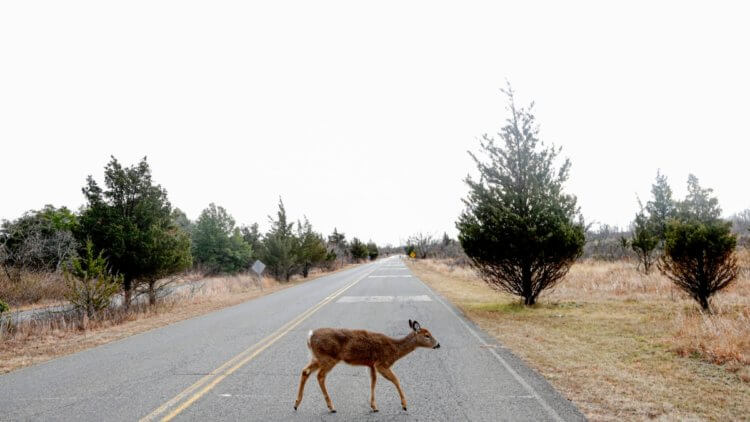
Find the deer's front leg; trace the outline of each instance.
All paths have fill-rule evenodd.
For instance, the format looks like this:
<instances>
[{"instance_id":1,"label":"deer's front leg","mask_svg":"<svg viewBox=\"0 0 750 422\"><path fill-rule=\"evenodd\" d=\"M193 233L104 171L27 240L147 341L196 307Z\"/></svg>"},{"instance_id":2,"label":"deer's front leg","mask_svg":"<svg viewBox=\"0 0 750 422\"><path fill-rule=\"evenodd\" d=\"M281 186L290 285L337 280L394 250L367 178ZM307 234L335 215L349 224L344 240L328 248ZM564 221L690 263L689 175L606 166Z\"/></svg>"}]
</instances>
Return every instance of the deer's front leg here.
<instances>
[{"instance_id":1,"label":"deer's front leg","mask_svg":"<svg viewBox=\"0 0 750 422\"><path fill-rule=\"evenodd\" d=\"M336 364L329 366L320 368L317 376L320 388L323 394L327 406L331 413L336 413L335 409L330 398L325 385L325 379L327 374L332 368Z\"/></svg>"},{"instance_id":2,"label":"deer's front leg","mask_svg":"<svg viewBox=\"0 0 750 422\"><path fill-rule=\"evenodd\" d=\"M398 379L394 373L389 369L391 368L387 368L377 367L378 371L387 379L393 383L396 387L400 397L403 410L407 410L407 405L406 400Z\"/></svg>"},{"instance_id":3,"label":"deer's front leg","mask_svg":"<svg viewBox=\"0 0 750 422\"><path fill-rule=\"evenodd\" d=\"M371 399L370 404L373 411L374 412L378 412L375 399L375 390L377 377L376 375L376 371L374 366L370 366L369 369L370 369L371 381Z\"/></svg>"}]
</instances>

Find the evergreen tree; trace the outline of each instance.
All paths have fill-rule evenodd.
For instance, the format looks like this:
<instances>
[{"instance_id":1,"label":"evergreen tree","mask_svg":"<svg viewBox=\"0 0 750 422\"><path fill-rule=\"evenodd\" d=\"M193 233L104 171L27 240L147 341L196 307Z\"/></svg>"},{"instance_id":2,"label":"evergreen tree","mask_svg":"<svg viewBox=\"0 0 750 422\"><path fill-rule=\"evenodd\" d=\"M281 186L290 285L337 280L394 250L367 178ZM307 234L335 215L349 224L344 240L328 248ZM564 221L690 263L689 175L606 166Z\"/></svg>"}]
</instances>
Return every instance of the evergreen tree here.
<instances>
[{"instance_id":1,"label":"evergreen tree","mask_svg":"<svg viewBox=\"0 0 750 422\"><path fill-rule=\"evenodd\" d=\"M303 277L307 278L311 269L322 264L326 259L328 252L322 235L313 231L311 224L305 216L304 223L298 222L298 236L300 247L300 252L299 257L301 265L301 269Z\"/></svg>"},{"instance_id":2,"label":"evergreen tree","mask_svg":"<svg viewBox=\"0 0 750 422\"><path fill-rule=\"evenodd\" d=\"M243 226L241 229L242 236L246 243L250 245L256 257L260 256L262 248L262 236L259 231L259 227L258 223L254 223L250 226Z\"/></svg>"},{"instance_id":3,"label":"evergreen tree","mask_svg":"<svg viewBox=\"0 0 750 422\"><path fill-rule=\"evenodd\" d=\"M299 267L299 242L293 231L293 223L288 223L286 211L282 200L280 198L279 203L279 209L275 220L269 216L271 224L271 228L264 238L263 245L263 256L261 258L266 265L270 273L280 280L289 281L292 275L295 274Z\"/></svg>"},{"instance_id":4,"label":"evergreen tree","mask_svg":"<svg viewBox=\"0 0 750 422\"><path fill-rule=\"evenodd\" d=\"M632 234L632 238L630 242L631 247L636 254L640 262L643 266L645 274L649 274L653 263L655 259L654 253L659 242L658 229L654 225L660 224L647 217L642 206L641 211L637 214L633 225Z\"/></svg>"},{"instance_id":5,"label":"evergreen tree","mask_svg":"<svg viewBox=\"0 0 750 422\"><path fill-rule=\"evenodd\" d=\"M573 262L581 255L584 242L584 227L577 208L575 196L563 193L563 184L567 180L570 163L567 159L559 169L553 164L561 149L546 146L538 139L538 128L530 108L516 108L512 88L503 91L508 97L510 116L499 134L504 144L499 144L485 134L480 144L490 161L484 162L472 154L481 176L477 181L468 176L469 195L464 201L466 208L457 222L461 244L482 278L491 286L523 297L525 305L533 305L542 291L553 286L565 276Z\"/></svg>"},{"instance_id":6,"label":"evergreen tree","mask_svg":"<svg viewBox=\"0 0 750 422\"><path fill-rule=\"evenodd\" d=\"M186 269L191 265L190 241L187 235L175 225L172 215L172 208L167 198L166 190L152 182L151 171L145 157L136 166L124 167L113 156L105 168L104 177L105 189L101 188L92 176L88 176L86 185L82 190L88 202L80 214L77 236L81 241L92 240L96 253L103 252L113 270L123 276L123 287L125 294L125 307L129 306L133 288L140 283L148 284L151 290L156 280L169 274Z\"/></svg>"},{"instance_id":7,"label":"evergreen tree","mask_svg":"<svg viewBox=\"0 0 750 422\"><path fill-rule=\"evenodd\" d=\"M369 252L366 244L360 241L358 238L354 237L350 244L350 253L352 257L355 261L363 260L368 258Z\"/></svg>"},{"instance_id":8,"label":"evergreen tree","mask_svg":"<svg viewBox=\"0 0 750 422\"><path fill-rule=\"evenodd\" d=\"M70 267L64 271L64 277L67 289L65 296L75 309L85 314L92 319L99 311L109 306L113 295L121 288L122 276L112 274L102 253L95 255L92 241L87 241L82 259L77 257L72 260Z\"/></svg>"},{"instance_id":9,"label":"evergreen tree","mask_svg":"<svg viewBox=\"0 0 750 422\"><path fill-rule=\"evenodd\" d=\"M368 257L369 255L370 260L374 260L378 258L379 252L377 245L373 242L371 241L367 243Z\"/></svg>"},{"instance_id":10,"label":"evergreen tree","mask_svg":"<svg viewBox=\"0 0 750 422\"><path fill-rule=\"evenodd\" d=\"M656 182L651 187L652 200L648 201L645 207L651 227L654 231L654 235L663 243L667 226L669 220L676 217L676 204L672 196L672 190L668 183L666 176L657 171Z\"/></svg>"},{"instance_id":11,"label":"evergreen tree","mask_svg":"<svg viewBox=\"0 0 750 422\"><path fill-rule=\"evenodd\" d=\"M240 232L239 228L235 227L235 221L223 207L211 203L202 213L194 225L192 237L192 251L195 262L205 270L212 273L235 273L246 269L250 266L253 252L251 246L245 241Z\"/></svg>"},{"instance_id":12,"label":"evergreen tree","mask_svg":"<svg viewBox=\"0 0 750 422\"><path fill-rule=\"evenodd\" d=\"M698 178L691 173L688 178L688 193L685 199L678 204L679 214L679 218L684 221L712 222L718 220L721 215L721 209L719 206L717 197L712 197L713 189L708 188L704 189L700 186Z\"/></svg>"},{"instance_id":13,"label":"evergreen tree","mask_svg":"<svg viewBox=\"0 0 750 422\"><path fill-rule=\"evenodd\" d=\"M661 271L679 287L696 300L705 311L711 312L709 299L712 295L730 285L737 277L739 273L737 258L734 252L736 247L736 236L731 234L730 223L717 220L706 222L702 222L695 220L686 221L672 220L668 227L664 254L658 265Z\"/></svg>"}]
</instances>

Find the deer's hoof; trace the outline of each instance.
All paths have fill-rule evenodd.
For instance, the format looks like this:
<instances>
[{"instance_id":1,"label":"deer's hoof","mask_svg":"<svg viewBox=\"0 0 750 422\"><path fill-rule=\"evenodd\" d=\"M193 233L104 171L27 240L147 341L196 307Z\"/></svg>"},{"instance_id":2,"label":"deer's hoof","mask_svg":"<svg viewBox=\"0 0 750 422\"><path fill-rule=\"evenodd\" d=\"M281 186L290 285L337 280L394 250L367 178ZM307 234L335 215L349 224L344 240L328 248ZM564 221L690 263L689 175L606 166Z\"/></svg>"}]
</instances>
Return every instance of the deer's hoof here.
<instances>
[{"instance_id":1,"label":"deer's hoof","mask_svg":"<svg viewBox=\"0 0 750 422\"><path fill-rule=\"evenodd\" d=\"M371 410L375 413L379 412L380 411L376 408L374 408Z\"/></svg>"},{"instance_id":2,"label":"deer's hoof","mask_svg":"<svg viewBox=\"0 0 750 422\"><path fill-rule=\"evenodd\" d=\"M296 411L298 406L295 405L294 408L295 412Z\"/></svg>"},{"instance_id":3,"label":"deer's hoof","mask_svg":"<svg viewBox=\"0 0 750 422\"><path fill-rule=\"evenodd\" d=\"M407 407L406 406L402 406L403 410L406 411L407 411Z\"/></svg>"},{"instance_id":4,"label":"deer's hoof","mask_svg":"<svg viewBox=\"0 0 750 422\"><path fill-rule=\"evenodd\" d=\"M331 409L330 412L331 413L335 413L338 412L334 409Z\"/></svg>"}]
</instances>

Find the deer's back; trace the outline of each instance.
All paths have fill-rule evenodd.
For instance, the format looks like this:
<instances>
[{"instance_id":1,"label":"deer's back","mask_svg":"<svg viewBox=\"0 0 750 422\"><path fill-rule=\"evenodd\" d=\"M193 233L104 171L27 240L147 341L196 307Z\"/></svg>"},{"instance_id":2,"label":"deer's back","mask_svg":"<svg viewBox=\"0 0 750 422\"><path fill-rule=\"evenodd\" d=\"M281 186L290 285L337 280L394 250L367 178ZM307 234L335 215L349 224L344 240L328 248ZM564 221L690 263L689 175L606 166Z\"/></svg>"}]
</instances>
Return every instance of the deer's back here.
<instances>
[{"instance_id":1,"label":"deer's back","mask_svg":"<svg viewBox=\"0 0 750 422\"><path fill-rule=\"evenodd\" d=\"M349 364L370 366L379 363L387 364L392 361L395 350L391 339L383 334L361 330L356 330L328 328L314 330L310 338L310 347L314 355L318 358L331 358L337 360L342 360Z\"/></svg>"}]
</instances>

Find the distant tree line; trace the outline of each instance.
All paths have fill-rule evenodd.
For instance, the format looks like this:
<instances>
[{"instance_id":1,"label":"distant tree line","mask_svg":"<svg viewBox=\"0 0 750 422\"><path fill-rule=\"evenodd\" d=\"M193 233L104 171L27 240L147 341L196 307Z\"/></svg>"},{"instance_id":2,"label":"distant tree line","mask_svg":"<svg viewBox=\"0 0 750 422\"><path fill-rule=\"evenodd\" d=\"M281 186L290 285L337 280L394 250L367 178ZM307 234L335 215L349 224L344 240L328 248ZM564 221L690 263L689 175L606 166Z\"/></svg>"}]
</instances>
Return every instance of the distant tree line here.
<instances>
[{"instance_id":1,"label":"distant tree line","mask_svg":"<svg viewBox=\"0 0 750 422\"><path fill-rule=\"evenodd\" d=\"M115 157L105 166L103 186L90 175L82 189L87 203L77 212L48 205L40 210L27 212L16 220L4 220L0 226L0 265L3 277L9 283L19 282L25 271L60 272L70 289L69 299L87 313L95 313L103 302L100 297L122 290L125 306L129 306L135 294L146 293L152 305L157 300L158 280L191 268L212 274L246 272L257 258L265 263L268 272L280 281L288 281L296 274L307 277L314 268L330 270L348 263L377 259L379 252L377 245L354 238L350 241L336 229L327 238L315 231L307 218L291 222L281 199L275 217L269 217L270 229L262 234L257 223L239 227L230 213L221 206L212 203L193 221L169 202L166 190L152 180L151 169L145 157L135 166L123 166Z\"/></svg>"}]
</instances>

